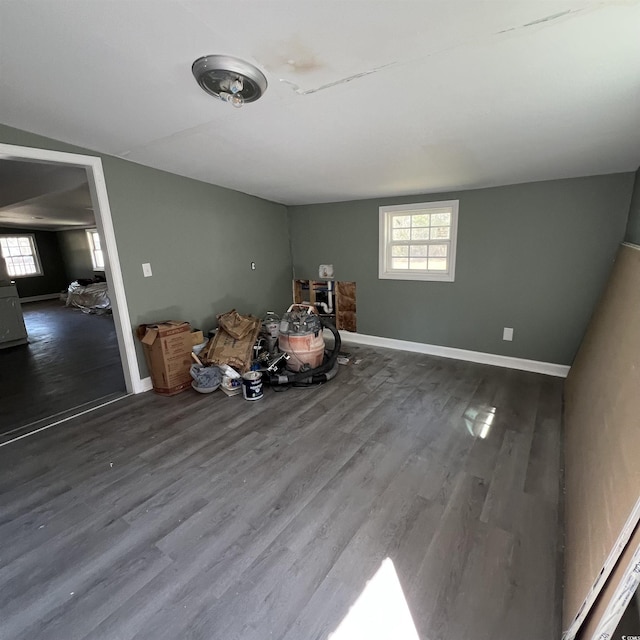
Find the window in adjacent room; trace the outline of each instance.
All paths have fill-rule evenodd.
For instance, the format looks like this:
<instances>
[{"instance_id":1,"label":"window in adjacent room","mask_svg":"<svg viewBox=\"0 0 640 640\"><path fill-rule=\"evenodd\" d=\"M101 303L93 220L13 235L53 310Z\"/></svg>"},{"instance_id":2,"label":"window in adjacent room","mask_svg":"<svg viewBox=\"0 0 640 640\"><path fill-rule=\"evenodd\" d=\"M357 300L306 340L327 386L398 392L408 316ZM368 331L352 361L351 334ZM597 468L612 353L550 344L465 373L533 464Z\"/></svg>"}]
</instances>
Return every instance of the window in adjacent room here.
<instances>
[{"instance_id":1,"label":"window in adjacent room","mask_svg":"<svg viewBox=\"0 0 640 640\"><path fill-rule=\"evenodd\" d=\"M0 247L2 256L5 260L9 277L23 277L43 275L35 241L34 234L24 234L22 235L4 235L0 236Z\"/></svg>"},{"instance_id":2,"label":"window in adjacent room","mask_svg":"<svg viewBox=\"0 0 640 640\"><path fill-rule=\"evenodd\" d=\"M384 279L442 281L452 282L455 278L455 267L458 209L459 200L404 205L384 206L379 208L380 223L379 250L379 278Z\"/></svg>"},{"instance_id":3,"label":"window in adjacent room","mask_svg":"<svg viewBox=\"0 0 640 640\"><path fill-rule=\"evenodd\" d=\"M101 244L101 240L99 234L95 229L87 230L87 232L94 271L103 271L105 267L104 256Z\"/></svg>"}]
</instances>

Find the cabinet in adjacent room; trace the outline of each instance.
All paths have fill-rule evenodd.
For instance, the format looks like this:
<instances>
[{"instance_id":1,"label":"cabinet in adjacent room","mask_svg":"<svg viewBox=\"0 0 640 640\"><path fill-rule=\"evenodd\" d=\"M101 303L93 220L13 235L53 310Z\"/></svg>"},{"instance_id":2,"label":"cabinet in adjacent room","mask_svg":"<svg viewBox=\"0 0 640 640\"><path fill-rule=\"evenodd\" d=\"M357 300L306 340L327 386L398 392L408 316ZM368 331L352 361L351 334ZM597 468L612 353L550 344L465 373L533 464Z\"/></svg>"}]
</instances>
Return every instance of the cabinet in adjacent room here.
<instances>
[{"instance_id":1,"label":"cabinet in adjacent room","mask_svg":"<svg viewBox=\"0 0 640 640\"><path fill-rule=\"evenodd\" d=\"M5 286L0 286L0 348L4 348L27 343L27 334L24 322L22 310L17 290L14 284Z\"/></svg>"}]
</instances>

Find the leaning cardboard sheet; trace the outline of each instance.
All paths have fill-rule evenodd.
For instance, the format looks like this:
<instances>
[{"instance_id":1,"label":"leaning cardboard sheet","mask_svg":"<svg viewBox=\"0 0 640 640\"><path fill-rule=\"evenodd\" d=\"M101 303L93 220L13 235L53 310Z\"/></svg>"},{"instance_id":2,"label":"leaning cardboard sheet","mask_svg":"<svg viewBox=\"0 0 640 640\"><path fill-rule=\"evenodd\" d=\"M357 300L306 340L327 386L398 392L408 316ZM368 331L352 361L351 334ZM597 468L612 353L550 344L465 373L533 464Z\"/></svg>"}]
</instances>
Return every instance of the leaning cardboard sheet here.
<instances>
[{"instance_id":1,"label":"leaning cardboard sheet","mask_svg":"<svg viewBox=\"0 0 640 640\"><path fill-rule=\"evenodd\" d=\"M253 357L253 348L258 336L261 326L261 319L251 316L242 316L234 309L217 317L219 326L215 336L203 350L204 360L209 364L214 364L218 365L227 364L243 373L249 370Z\"/></svg>"}]
</instances>

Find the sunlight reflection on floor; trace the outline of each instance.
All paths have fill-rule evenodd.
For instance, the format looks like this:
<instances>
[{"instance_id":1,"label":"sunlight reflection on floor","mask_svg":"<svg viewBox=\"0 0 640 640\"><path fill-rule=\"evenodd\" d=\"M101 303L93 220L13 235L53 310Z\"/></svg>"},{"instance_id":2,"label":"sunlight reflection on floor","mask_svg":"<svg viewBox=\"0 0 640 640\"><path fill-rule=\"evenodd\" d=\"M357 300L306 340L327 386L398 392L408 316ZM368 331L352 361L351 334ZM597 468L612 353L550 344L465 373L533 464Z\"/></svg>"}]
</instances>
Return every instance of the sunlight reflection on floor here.
<instances>
[{"instance_id":1,"label":"sunlight reflection on floor","mask_svg":"<svg viewBox=\"0 0 640 640\"><path fill-rule=\"evenodd\" d=\"M336 630L328 636L330 640L420 640L391 558L386 558L376 573L366 585L364 589Z\"/></svg>"},{"instance_id":2,"label":"sunlight reflection on floor","mask_svg":"<svg viewBox=\"0 0 640 640\"><path fill-rule=\"evenodd\" d=\"M482 439L486 439L490 432L493 422L495 418L497 409L494 407L482 407L476 408L470 407L465 411L464 418L467 429L472 436Z\"/></svg>"}]
</instances>

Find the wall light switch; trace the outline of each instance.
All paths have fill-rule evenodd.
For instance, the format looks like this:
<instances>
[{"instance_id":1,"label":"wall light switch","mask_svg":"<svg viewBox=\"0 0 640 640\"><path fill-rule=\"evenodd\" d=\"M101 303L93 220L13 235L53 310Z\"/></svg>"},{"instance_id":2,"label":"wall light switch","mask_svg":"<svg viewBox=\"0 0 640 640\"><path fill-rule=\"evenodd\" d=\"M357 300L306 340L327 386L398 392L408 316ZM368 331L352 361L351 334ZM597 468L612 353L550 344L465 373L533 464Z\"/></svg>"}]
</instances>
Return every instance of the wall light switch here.
<instances>
[{"instance_id":1,"label":"wall light switch","mask_svg":"<svg viewBox=\"0 0 640 640\"><path fill-rule=\"evenodd\" d=\"M251 270L255 270L256 268L256 263L252 261L250 267L251 265Z\"/></svg>"},{"instance_id":2,"label":"wall light switch","mask_svg":"<svg viewBox=\"0 0 640 640\"><path fill-rule=\"evenodd\" d=\"M152 275L152 271L150 263L143 263L142 266L144 277L151 277Z\"/></svg>"},{"instance_id":3,"label":"wall light switch","mask_svg":"<svg viewBox=\"0 0 640 640\"><path fill-rule=\"evenodd\" d=\"M506 341L512 341L513 339L513 335L514 329L512 328L505 327L503 330L503 340Z\"/></svg>"}]
</instances>

